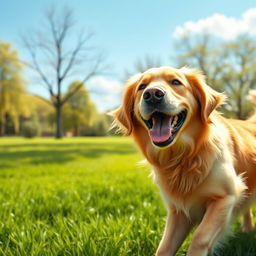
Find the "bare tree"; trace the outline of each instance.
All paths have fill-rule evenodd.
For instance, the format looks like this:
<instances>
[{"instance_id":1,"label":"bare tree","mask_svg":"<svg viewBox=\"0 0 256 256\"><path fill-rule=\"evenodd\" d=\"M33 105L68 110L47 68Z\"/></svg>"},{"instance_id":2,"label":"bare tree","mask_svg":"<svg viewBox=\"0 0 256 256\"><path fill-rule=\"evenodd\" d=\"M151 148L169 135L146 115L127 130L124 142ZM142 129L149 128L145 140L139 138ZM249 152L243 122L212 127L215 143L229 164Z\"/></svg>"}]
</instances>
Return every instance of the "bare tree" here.
<instances>
[{"instance_id":1,"label":"bare tree","mask_svg":"<svg viewBox=\"0 0 256 256\"><path fill-rule=\"evenodd\" d=\"M79 91L85 82L94 76L101 74L105 70L103 53L98 51L92 44L93 33L82 31L76 34L75 27L75 22L72 9L68 8L64 8L58 11L54 7L45 12L44 20L45 24L36 30L28 32L27 34L22 36L22 41L28 51L30 59L24 63L35 71L39 78L41 84L49 93L50 99L46 101L53 105L56 111L56 138L62 138L62 108L69 98ZM63 91L72 80L70 79L82 81L75 88L64 95Z\"/></svg>"}]
</instances>

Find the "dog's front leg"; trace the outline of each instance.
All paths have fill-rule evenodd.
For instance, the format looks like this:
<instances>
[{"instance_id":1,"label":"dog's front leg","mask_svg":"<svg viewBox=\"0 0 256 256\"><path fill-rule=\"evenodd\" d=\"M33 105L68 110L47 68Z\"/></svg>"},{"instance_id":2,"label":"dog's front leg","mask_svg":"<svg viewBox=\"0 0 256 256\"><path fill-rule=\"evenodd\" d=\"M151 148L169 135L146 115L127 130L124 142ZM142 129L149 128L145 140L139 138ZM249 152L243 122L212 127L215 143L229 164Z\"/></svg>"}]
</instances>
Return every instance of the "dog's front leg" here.
<instances>
[{"instance_id":1,"label":"dog's front leg","mask_svg":"<svg viewBox=\"0 0 256 256\"><path fill-rule=\"evenodd\" d=\"M244 232L252 232L254 230L253 215L251 209L248 210L248 211L244 213L243 217L242 230Z\"/></svg>"},{"instance_id":2,"label":"dog's front leg","mask_svg":"<svg viewBox=\"0 0 256 256\"><path fill-rule=\"evenodd\" d=\"M232 211L234 207L235 201L235 197L230 195L215 200L210 203L207 209L202 221L195 232L192 238L191 244L190 244L187 256L206 256L211 253L212 248L218 239L224 234L229 223L232 215Z\"/></svg>"},{"instance_id":3,"label":"dog's front leg","mask_svg":"<svg viewBox=\"0 0 256 256\"><path fill-rule=\"evenodd\" d=\"M182 212L178 212L175 208L171 207L168 211L167 219L163 236L156 253L156 256L170 256L175 255L175 254L184 240L188 234L192 227L192 224Z\"/></svg>"}]
</instances>

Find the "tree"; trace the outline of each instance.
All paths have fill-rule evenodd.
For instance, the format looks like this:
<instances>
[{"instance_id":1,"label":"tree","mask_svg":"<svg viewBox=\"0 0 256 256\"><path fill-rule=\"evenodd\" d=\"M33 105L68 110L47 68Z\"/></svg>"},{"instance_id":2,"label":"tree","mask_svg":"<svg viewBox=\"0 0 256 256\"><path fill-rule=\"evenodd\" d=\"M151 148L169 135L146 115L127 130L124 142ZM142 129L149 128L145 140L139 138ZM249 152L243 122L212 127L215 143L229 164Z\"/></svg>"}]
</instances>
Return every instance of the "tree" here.
<instances>
[{"instance_id":1,"label":"tree","mask_svg":"<svg viewBox=\"0 0 256 256\"><path fill-rule=\"evenodd\" d=\"M177 41L176 40L175 47L177 50L176 56L174 58L178 66L189 66L197 68L201 70L206 77L208 83L217 90L220 90L224 87L219 82L226 64L225 60L226 58L226 53L222 49L222 44L214 39L213 37L208 34L203 34L199 36L193 36L188 34Z\"/></svg>"},{"instance_id":2,"label":"tree","mask_svg":"<svg viewBox=\"0 0 256 256\"><path fill-rule=\"evenodd\" d=\"M89 32L85 33L84 31L76 33L77 37L76 44L73 44L74 39L70 40L75 33L75 23L72 10L68 8L63 8L60 13L53 8L45 12L45 20L46 24L32 33L30 32L21 38L30 55L30 60L26 64L35 71L43 85L48 90L50 97L50 103L54 106L56 114L56 138L62 138L62 107L73 95L77 93L84 83L92 77L102 73L105 68L103 65L103 54L90 45L93 34ZM80 80L81 82L77 84L66 94L63 93L63 87L78 73L83 74ZM82 71L78 69L83 67Z\"/></svg>"},{"instance_id":3,"label":"tree","mask_svg":"<svg viewBox=\"0 0 256 256\"><path fill-rule=\"evenodd\" d=\"M48 135L53 134L54 113L54 107L40 98L32 94L23 95L25 96L26 103L27 101L30 111L31 112L29 116L23 120L22 124L23 126L23 122L30 121L34 122L39 124L40 128L41 135Z\"/></svg>"},{"instance_id":4,"label":"tree","mask_svg":"<svg viewBox=\"0 0 256 256\"><path fill-rule=\"evenodd\" d=\"M134 64L134 67L132 71L126 71L125 74L125 80L130 77L136 73L142 73L151 68L158 67L162 64L161 63L160 59L152 57L152 56L147 55L140 59L137 59Z\"/></svg>"},{"instance_id":5,"label":"tree","mask_svg":"<svg viewBox=\"0 0 256 256\"><path fill-rule=\"evenodd\" d=\"M89 92L88 92L83 83L83 86L78 90L76 94L69 98L63 109L63 125L65 130L69 130L70 131L72 130L73 135L76 136L80 135L81 131L83 127L90 126L93 122L97 114L96 106L92 103L90 99ZM73 91L81 81L76 81L72 83L71 83L67 91L67 95L70 91Z\"/></svg>"},{"instance_id":6,"label":"tree","mask_svg":"<svg viewBox=\"0 0 256 256\"><path fill-rule=\"evenodd\" d=\"M113 135L113 133L111 133L109 129L113 120L112 119L110 116L105 113L97 113L94 118L93 122L89 125L84 126L82 130L81 128L81 135L86 136L100 136Z\"/></svg>"},{"instance_id":7,"label":"tree","mask_svg":"<svg viewBox=\"0 0 256 256\"><path fill-rule=\"evenodd\" d=\"M248 94L250 89L256 88L256 40L244 35L231 42L225 43L223 49L226 53L226 63L227 61L225 72L223 72L222 79L223 84L225 84L225 91L230 95L230 99L229 104L230 112L236 113L234 116L240 119L245 119L252 110L252 105L247 99Z\"/></svg>"},{"instance_id":8,"label":"tree","mask_svg":"<svg viewBox=\"0 0 256 256\"><path fill-rule=\"evenodd\" d=\"M221 92L225 92L229 96L227 104L222 106L221 110L228 116L241 119L245 119L251 110L251 104L247 100L248 90L256 87L256 72L255 68L256 64L256 40L245 35L235 39L235 40L226 42L218 41L206 34L197 37L191 36L187 36L178 40L176 47L178 50L176 57L177 62L179 66L187 65L201 69L207 78L207 83L215 89Z\"/></svg>"},{"instance_id":9,"label":"tree","mask_svg":"<svg viewBox=\"0 0 256 256\"><path fill-rule=\"evenodd\" d=\"M0 135L3 135L8 132L15 133L19 132L20 126L20 115L29 115L29 110L26 103L24 99L24 95L26 91L25 86L25 81L21 74L23 67L19 59L17 51L13 49L10 43L0 42ZM9 128L12 131L8 131Z\"/></svg>"}]
</instances>

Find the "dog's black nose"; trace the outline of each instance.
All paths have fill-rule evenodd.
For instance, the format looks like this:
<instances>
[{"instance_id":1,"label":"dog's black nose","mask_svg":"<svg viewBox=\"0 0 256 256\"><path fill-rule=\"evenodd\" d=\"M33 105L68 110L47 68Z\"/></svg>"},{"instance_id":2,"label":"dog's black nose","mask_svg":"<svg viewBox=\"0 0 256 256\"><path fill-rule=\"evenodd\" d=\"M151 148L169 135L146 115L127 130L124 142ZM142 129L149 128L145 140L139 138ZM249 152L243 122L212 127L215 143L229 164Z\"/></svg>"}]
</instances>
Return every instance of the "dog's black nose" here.
<instances>
[{"instance_id":1,"label":"dog's black nose","mask_svg":"<svg viewBox=\"0 0 256 256\"><path fill-rule=\"evenodd\" d=\"M151 87L153 88L149 88L144 92L143 97L144 101L149 104L160 103L164 97L165 95L165 93L163 89L155 87Z\"/></svg>"}]
</instances>

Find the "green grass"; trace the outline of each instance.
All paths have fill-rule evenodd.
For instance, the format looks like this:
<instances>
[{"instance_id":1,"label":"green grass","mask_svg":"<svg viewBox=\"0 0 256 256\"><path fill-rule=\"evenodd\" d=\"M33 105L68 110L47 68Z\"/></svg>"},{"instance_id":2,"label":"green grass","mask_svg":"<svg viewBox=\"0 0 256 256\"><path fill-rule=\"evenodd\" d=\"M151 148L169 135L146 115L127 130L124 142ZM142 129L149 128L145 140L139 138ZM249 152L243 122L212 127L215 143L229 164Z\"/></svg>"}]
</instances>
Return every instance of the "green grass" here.
<instances>
[{"instance_id":1,"label":"green grass","mask_svg":"<svg viewBox=\"0 0 256 256\"><path fill-rule=\"evenodd\" d=\"M166 214L157 188L149 176L149 168L139 166L138 162L142 157L128 138L116 138L76 138L59 140L40 138L35 139L5 138L0 138L0 255L61 255L116 256L133 255L146 256L153 255L160 240L163 229ZM256 256L256 233L250 234L243 234L239 232L215 255L236 256ZM190 240L186 240L178 255L184 255ZM238 221L232 229L239 230Z\"/></svg>"}]
</instances>

